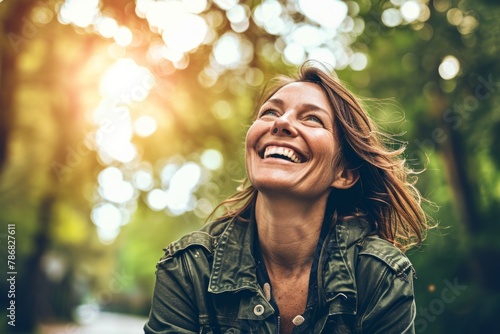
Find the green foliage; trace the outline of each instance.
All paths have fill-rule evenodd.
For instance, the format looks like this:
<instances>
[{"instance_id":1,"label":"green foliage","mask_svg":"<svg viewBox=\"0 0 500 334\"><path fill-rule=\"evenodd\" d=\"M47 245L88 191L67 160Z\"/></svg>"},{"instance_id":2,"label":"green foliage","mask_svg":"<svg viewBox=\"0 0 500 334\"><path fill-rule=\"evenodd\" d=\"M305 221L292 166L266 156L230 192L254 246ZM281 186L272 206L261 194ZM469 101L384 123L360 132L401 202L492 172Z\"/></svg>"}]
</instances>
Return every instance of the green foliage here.
<instances>
[{"instance_id":1,"label":"green foliage","mask_svg":"<svg viewBox=\"0 0 500 334\"><path fill-rule=\"evenodd\" d=\"M253 47L251 61L231 68L214 67L214 50L217 39L233 29L224 9L214 3L202 14L212 26L214 39L188 52L177 62L152 55L152 46L164 44L160 34L147 20L136 15L135 2L101 1L100 11L132 31L138 39L126 47L119 47L112 39L101 36L93 29L61 24L57 19L58 5L54 2L5 1L0 4L1 36L1 66L0 209L3 234L8 223L16 223L18 266L27 265L30 271L20 272L19 279L26 277L26 293L36 293L29 285L39 278L39 289L57 289L59 298L41 295L40 305L53 305L42 310L20 302L20 308L28 314L37 312L40 321L68 317L74 307L83 302L96 302L106 309L146 314L154 280L154 267L165 244L202 225L211 208L235 191L238 180L244 177L243 143L259 90L271 75L292 72L293 66L282 54L286 46L286 36L271 35L251 19L248 29L237 34ZM417 333L465 333L486 332L498 311L499 283L494 279L500 270L497 221L500 214L500 104L499 31L500 7L493 1L442 0L422 3L430 12L426 20L389 28L381 21L382 11L394 7L393 2L359 1L349 2L349 15L364 22L363 33L343 35L345 49L367 54L368 64L362 71L347 66L337 69L338 75L358 95L364 97L374 119L388 132L403 134L398 138L407 142L406 157L412 168L427 170L419 176L418 186L424 196L435 202L440 209L431 213L439 223L419 250L410 253L419 277L415 284L419 308ZM132 181L136 171L143 167L151 171L155 188L167 187L160 174L167 163L194 162L202 167L201 154L208 149L215 149L223 155L223 166L213 170L202 168L199 184L192 194L205 204L179 216L167 210L154 211L148 204L148 190L135 190L131 201L114 205L130 216L113 242L104 243L99 238L91 210L108 201L99 189L98 175L108 165L120 169L126 181ZM107 161L97 150L102 129L94 121L95 111L104 99L100 80L118 58L131 58L154 76L154 84L146 98L116 103L129 109L131 124L143 114L156 118L157 131L146 137L134 136L132 140L140 156L129 163ZM452 55L459 61L460 70L454 78L445 81L438 72L444 57ZM455 280L466 287L449 302L442 298L444 289ZM320 25L288 5L289 17L295 25L306 23L315 26ZM262 2L245 2L250 12Z\"/></svg>"}]
</instances>

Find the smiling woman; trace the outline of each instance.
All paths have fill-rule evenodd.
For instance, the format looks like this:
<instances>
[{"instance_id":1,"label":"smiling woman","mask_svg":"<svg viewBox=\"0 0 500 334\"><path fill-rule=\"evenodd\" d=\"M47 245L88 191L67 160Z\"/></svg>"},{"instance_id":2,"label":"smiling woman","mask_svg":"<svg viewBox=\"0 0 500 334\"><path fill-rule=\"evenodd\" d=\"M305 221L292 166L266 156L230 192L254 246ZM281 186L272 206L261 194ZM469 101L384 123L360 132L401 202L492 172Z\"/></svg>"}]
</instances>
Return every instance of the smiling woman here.
<instances>
[{"instance_id":1,"label":"smiling woman","mask_svg":"<svg viewBox=\"0 0 500 334\"><path fill-rule=\"evenodd\" d=\"M309 61L302 65L296 78L279 77L269 85L262 96L255 118L246 135L246 163L249 185L221 204L227 211L213 222L169 245L157 266L157 278L149 322L144 326L147 333L414 333L415 306L413 288L414 269L403 252L410 247L421 242L429 226L427 217L421 206L422 197L410 181L412 174L400 156L405 149L389 150L384 144L381 134L353 95L317 62Z\"/></svg>"}]
</instances>

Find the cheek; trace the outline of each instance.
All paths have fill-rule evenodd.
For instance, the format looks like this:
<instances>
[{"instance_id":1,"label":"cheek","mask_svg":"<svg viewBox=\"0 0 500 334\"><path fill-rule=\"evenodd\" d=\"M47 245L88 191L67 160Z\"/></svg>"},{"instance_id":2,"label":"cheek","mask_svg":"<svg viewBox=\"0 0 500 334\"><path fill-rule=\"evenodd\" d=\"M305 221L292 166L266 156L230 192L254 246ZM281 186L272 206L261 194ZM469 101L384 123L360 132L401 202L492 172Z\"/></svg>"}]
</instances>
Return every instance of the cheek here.
<instances>
[{"instance_id":1,"label":"cheek","mask_svg":"<svg viewBox=\"0 0 500 334\"><path fill-rule=\"evenodd\" d=\"M255 121L250 127L247 132L245 140L245 146L247 150L255 146L258 140L266 131L264 125L260 123L262 122Z\"/></svg>"},{"instance_id":2,"label":"cheek","mask_svg":"<svg viewBox=\"0 0 500 334\"><path fill-rule=\"evenodd\" d=\"M322 153L322 155L327 156L331 156L336 154L339 148L339 146L333 135L325 135L323 132L315 136L311 136L311 140L309 142L310 147L317 151Z\"/></svg>"},{"instance_id":3,"label":"cheek","mask_svg":"<svg viewBox=\"0 0 500 334\"><path fill-rule=\"evenodd\" d=\"M327 137L323 136L322 137L318 137L314 140L310 142L311 148L316 154L317 158L319 158L318 163L319 163L329 170L333 170L339 157L340 151L339 146L332 136Z\"/></svg>"},{"instance_id":4,"label":"cheek","mask_svg":"<svg viewBox=\"0 0 500 334\"><path fill-rule=\"evenodd\" d=\"M254 132L252 129L253 126L248 129L245 139L245 155L248 156L249 150L253 147L255 143L254 137Z\"/></svg>"},{"instance_id":5,"label":"cheek","mask_svg":"<svg viewBox=\"0 0 500 334\"><path fill-rule=\"evenodd\" d=\"M257 133L258 132L254 122L247 132L245 139L245 158L247 170L248 172L248 164L250 161L250 157L254 149L256 144L259 137Z\"/></svg>"}]
</instances>

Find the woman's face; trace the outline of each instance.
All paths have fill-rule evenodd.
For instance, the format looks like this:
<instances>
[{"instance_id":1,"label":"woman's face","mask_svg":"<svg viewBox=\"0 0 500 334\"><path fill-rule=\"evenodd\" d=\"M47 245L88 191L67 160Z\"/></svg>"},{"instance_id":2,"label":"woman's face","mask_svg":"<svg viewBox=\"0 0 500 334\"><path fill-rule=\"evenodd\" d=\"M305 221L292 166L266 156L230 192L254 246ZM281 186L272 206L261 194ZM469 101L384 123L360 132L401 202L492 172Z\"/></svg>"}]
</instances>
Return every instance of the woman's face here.
<instances>
[{"instance_id":1,"label":"woman's face","mask_svg":"<svg viewBox=\"0 0 500 334\"><path fill-rule=\"evenodd\" d=\"M334 132L334 115L326 95L320 87L313 83L307 82L294 82L286 85L280 89L261 106L256 119L248 131L246 138L246 164L249 180L256 189L262 192L284 193L304 198L316 198L328 194L336 179L334 171L334 160L339 151L339 147Z\"/></svg>"}]
</instances>

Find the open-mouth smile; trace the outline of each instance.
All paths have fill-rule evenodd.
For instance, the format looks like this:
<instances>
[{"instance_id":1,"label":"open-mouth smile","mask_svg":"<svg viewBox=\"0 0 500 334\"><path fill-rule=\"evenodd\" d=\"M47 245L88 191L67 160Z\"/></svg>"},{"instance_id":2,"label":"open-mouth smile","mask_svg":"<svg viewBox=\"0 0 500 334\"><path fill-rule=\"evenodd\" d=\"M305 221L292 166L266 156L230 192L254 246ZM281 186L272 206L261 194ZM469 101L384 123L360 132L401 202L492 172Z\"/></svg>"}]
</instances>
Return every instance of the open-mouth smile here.
<instances>
[{"instance_id":1,"label":"open-mouth smile","mask_svg":"<svg viewBox=\"0 0 500 334\"><path fill-rule=\"evenodd\" d=\"M296 152L292 149L287 147L275 146L267 146L261 156L263 159L272 158L276 158L285 160L290 162L297 163L302 163L305 159L301 157L301 155L297 152Z\"/></svg>"}]
</instances>

